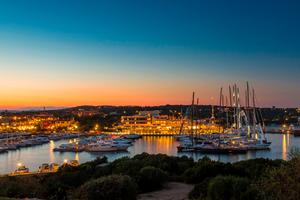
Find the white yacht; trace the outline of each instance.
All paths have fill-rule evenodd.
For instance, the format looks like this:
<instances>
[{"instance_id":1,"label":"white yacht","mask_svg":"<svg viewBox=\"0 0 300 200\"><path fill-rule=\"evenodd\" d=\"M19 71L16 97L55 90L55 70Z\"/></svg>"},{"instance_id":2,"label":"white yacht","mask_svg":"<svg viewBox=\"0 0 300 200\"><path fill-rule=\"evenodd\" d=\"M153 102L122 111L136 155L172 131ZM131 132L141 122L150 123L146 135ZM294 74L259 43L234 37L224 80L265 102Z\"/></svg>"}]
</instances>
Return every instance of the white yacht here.
<instances>
[{"instance_id":1,"label":"white yacht","mask_svg":"<svg viewBox=\"0 0 300 200\"><path fill-rule=\"evenodd\" d=\"M106 143L102 142L104 143L92 143L88 145L86 149L87 149L88 152L111 152L122 151L126 151L128 147L129 146L113 146L112 144Z\"/></svg>"}]
</instances>

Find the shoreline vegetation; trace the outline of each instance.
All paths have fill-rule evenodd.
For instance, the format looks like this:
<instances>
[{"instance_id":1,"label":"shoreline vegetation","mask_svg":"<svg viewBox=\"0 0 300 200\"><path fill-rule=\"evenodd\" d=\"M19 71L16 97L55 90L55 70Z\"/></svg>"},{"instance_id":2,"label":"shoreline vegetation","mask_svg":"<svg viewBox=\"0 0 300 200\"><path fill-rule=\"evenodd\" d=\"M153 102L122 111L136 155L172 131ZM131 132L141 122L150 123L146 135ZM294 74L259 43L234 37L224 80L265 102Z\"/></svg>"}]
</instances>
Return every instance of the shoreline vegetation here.
<instances>
[{"instance_id":1,"label":"shoreline vegetation","mask_svg":"<svg viewBox=\"0 0 300 200\"><path fill-rule=\"evenodd\" d=\"M90 162L84 163L76 167L66 165L60 168L58 172L54 174L37 175L10 177L8 176L0 177L0 199L15 198L60 199L60 200L67 199L90 200L98 199L113 200L145 200L160 199L156 196L161 195L162 200L166 196L172 197L173 196L183 199L179 194L185 193L187 199L196 200L244 200L299 199L300 195L300 157L299 150L293 149L290 154L290 158L288 161L280 160L273 160L260 158L232 163L224 163L210 160L207 156L197 161L185 156L179 157L169 156L161 154L154 155L143 153L130 158L124 157L108 163L106 157L102 157ZM173 185L176 189L171 189Z\"/></svg>"}]
</instances>

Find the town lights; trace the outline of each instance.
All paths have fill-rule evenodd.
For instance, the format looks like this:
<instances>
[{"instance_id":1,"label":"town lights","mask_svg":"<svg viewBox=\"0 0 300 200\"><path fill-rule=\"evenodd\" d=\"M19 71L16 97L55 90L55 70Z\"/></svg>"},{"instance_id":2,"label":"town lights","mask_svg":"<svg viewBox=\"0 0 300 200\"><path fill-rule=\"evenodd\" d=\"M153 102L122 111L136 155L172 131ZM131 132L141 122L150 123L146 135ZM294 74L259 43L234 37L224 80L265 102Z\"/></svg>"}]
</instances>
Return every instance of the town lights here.
<instances>
[{"instance_id":1,"label":"town lights","mask_svg":"<svg viewBox=\"0 0 300 200\"><path fill-rule=\"evenodd\" d=\"M100 125L96 124L94 129L96 130L94 131L97 131L99 127L99 126Z\"/></svg>"}]
</instances>

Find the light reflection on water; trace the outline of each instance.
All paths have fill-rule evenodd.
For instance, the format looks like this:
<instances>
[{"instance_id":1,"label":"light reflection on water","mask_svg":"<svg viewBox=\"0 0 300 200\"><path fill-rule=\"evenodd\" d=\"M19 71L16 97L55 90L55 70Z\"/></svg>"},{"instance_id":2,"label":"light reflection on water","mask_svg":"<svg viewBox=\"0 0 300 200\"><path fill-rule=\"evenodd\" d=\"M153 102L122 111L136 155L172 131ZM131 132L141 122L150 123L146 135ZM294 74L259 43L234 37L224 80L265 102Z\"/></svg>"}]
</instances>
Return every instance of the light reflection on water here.
<instances>
[{"instance_id":1,"label":"light reflection on water","mask_svg":"<svg viewBox=\"0 0 300 200\"><path fill-rule=\"evenodd\" d=\"M177 156L185 155L194 158L196 161L206 155L199 153L177 153L177 147L179 144L173 137L167 136L145 136L143 139L137 140L134 145L128 149L128 152L116 153L89 153L85 152L75 153L65 153L53 152L53 149L63 143L67 143L67 140L54 142L52 141L47 144L39 146L25 148L7 153L0 154L0 174L11 172L16 169L17 162L21 162L27 166L32 171L36 171L41 163L50 163L55 162L60 164L63 163L64 159L73 160L77 160L82 163L93 160L99 156L106 155L110 161L125 156L133 156L145 152L152 154L160 153ZM234 162L242 160L261 157L275 159L287 159L289 150L293 147L300 147L300 137L298 138L288 134L267 134L268 140L272 141L271 151L266 151L248 152L247 154L229 155L208 155L211 159L226 162Z\"/></svg>"},{"instance_id":2,"label":"light reflection on water","mask_svg":"<svg viewBox=\"0 0 300 200\"><path fill-rule=\"evenodd\" d=\"M284 134L282 140L282 157L285 161L287 158L287 148L288 144L287 143L287 139L285 138L287 138L286 134Z\"/></svg>"}]
</instances>

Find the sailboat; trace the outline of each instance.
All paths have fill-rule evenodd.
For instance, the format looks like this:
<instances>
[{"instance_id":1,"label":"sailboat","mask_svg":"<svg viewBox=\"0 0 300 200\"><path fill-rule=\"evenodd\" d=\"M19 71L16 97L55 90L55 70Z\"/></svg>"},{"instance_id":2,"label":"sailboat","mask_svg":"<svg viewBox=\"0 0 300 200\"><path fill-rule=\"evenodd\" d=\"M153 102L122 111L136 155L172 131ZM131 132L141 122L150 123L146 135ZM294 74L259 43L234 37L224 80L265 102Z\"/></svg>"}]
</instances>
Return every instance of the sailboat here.
<instances>
[{"instance_id":1,"label":"sailboat","mask_svg":"<svg viewBox=\"0 0 300 200\"><path fill-rule=\"evenodd\" d=\"M252 94L250 93L249 85L247 81L247 89L245 93L245 105L244 109L241 108L239 98L239 89L234 84L233 89L233 100L234 112L233 116L234 120L233 129L234 133L238 135L241 138L237 141L239 142L249 150L265 150L270 149L271 142L268 142L265 136L262 125L263 125L263 120L261 112L257 109L256 105L255 96L255 91L256 90L252 89ZM252 96L252 109L250 105L250 100L251 94ZM249 124L252 122L252 125Z\"/></svg>"},{"instance_id":2,"label":"sailboat","mask_svg":"<svg viewBox=\"0 0 300 200\"><path fill-rule=\"evenodd\" d=\"M180 141L180 145L178 146L177 147L178 151L183 152L191 152L195 151L194 144L194 125L193 127L194 119L194 104L195 92L193 92L192 97L192 103L190 109L191 117L190 134L191 135L179 135L176 139ZM183 130L183 126L184 120L182 120L181 129L180 127L181 134Z\"/></svg>"},{"instance_id":3,"label":"sailboat","mask_svg":"<svg viewBox=\"0 0 300 200\"><path fill-rule=\"evenodd\" d=\"M194 92L191 107L191 121L190 136L181 136L177 138L181 144L177 147L178 151L190 152L197 151L205 153L245 153L249 150L265 150L270 149L271 142L268 142L262 127L264 126L261 112L256 106L255 95L255 90L253 89L251 95L250 93L248 81L247 83L247 89L245 95L246 102L244 107L241 106L240 91L235 83L232 88L229 85L230 107L228 108L224 106L224 97L222 93L222 87L220 93L220 108L225 108L221 110L226 111L226 126L227 130L224 130L221 134L221 130L215 134L201 136L201 139L194 137L194 129L193 125L194 119ZM231 119L232 123L229 127L229 114L232 113L232 117ZM252 108L250 105L250 96L252 96ZM212 106L212 116L214 117L213 110L214 110Z\"/></svg>"}]
</instances>

